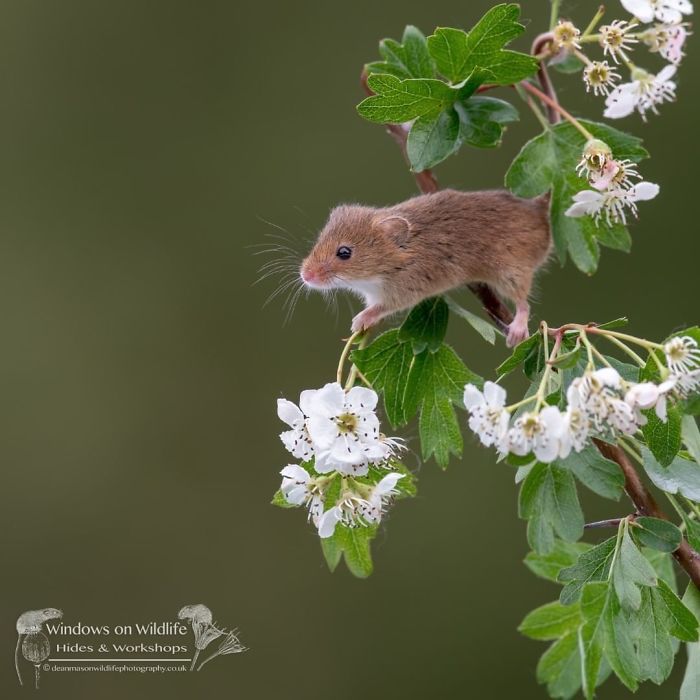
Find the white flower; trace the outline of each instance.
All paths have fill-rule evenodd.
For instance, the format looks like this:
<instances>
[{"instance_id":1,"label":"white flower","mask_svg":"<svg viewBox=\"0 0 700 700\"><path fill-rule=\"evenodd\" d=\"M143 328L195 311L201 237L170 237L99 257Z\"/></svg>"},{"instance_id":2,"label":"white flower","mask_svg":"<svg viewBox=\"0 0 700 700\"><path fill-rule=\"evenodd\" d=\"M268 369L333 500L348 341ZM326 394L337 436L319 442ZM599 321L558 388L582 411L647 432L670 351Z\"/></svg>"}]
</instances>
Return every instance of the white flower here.
<instances>
[{"instance_id":1,"label":"white flower","mask_svg":"<svg viewBox=\"0 0 700 700\"><path fill-rule=\"evenodd\" d=\"M610 55L613 60L618 64L620 58L627 60L626 52L632 49L632 44L639 43L636 38L627 34L638 25L621 20L616 20L611 23L600 27L600 44L604 51L604 55Z\"/></svg>"},{"instance_id":2,"label":"white flower","mask_svg":"<svg viewBox=\"0 0 700 700\"><path fill-rule=\"evenodd\" d=\"M564 428L564 419L557 406L548 406L537 412L526 412L515 421L504 442L504 447L514 454L524 456L532 452L540 462L548 463L554 461L560 454L560 441Z\"/></svg>"},{"instance_id":3,"label":"white flower","mask_svg":"<svg viewBox=\"0 0 700 700\"><path fill-rule=\"evenodd\" d=\"M582 48L579 42L581 32L574 24L569 21L559 21L552 31L553 35L553 42L556 49L566 49L570 50L574 48L578 49Z\"/></svg>"},{"instance_id":4,"label":"white flower","mask_svg":"<svg viewBox=\"0 0 700 700\"><path fill-rule=\"evenodd\" d=\"M682 14L692 14L693 10L693 6L689 0L621 0L623 7L644 23L649 23L656 19L662 22L669 23L678 23L682 21Z\"/></svg>"},{"instance_id":5,"label":"white flower","mask_svg":"<svg viewBox=\"0 0 700 700\"><path fill-rule=\"evenodd\" d=\"M337 504L324 512L318 520L318 533L320 538L328 538L334 534L336 525L340 524L350 528L366 526L379 523L384 512L386 505L397 492L395 488L397 482L405 475L393 472L383 477L378 483L371 487L363 493L347 490L342 494ZM365 485L355 484L356 488L361 488Z\"/></svg>"},{"instance_id":6,"label":"white flower","mask_svg":"<svg viewBox=\"0 0 700 700\"><path fill-rule=\"evenodd\" d=\"M280 434L280 438L285 446L294 457L307 461L315 455L311 439L306 428L306 421L311 399L316 394L316 390L306 390L301 393L300 400L300 407L285 399L278 399L277 406L278 417L292 428Z\"/></svg>"},{"instance_id":7,"label":"white flower","mask_svg":"<svg viewBox=\"0 0 700 700\"><path fill-rule=\"evenodd\" d=\"M601 172L612 158L612 152L610 148L606 143L599 139L590 139L585 145L583 150L581 159L576 167L576 173L581 177L589 177Z\"/></svg>"},{"instance_id":8,"label":"white flower","mask_svg":"<svg viewBox=\"0 0 700 700\"><path fill-rule=\"evenodd\" d=\"M632 186L632 178L641 179L634 163L627 159L618 161L611 159L606 162L604 166L600 171L591 173L589 181L592 187L599 191L605 190L617 187L628 191Z\"/></svg>"},{"instance_id":9,"label":"white flower","mask_svg":"<svg viewBox=\"0 0 700 700\"><path fill-rule=\"evenodd\" d=\"M637 217L637 209L636 202L653 199L659 193L659 186L653 183L641 182L627 189L616 187L601 192L594 190L583 190L573 196L574 203L566 210L565 215L572 217L592 216L597 225L603 217L608 225L619 222L626 223L625 208L629 208L633 215Z\"/></svg>"},{"instance_id":10,"label":"white flower","mask_svg":"<svg viewBox=\"0 0 700 700\"><path fill-rule=\"evenodd\" d=\"M667 65L656 75L651 74L636 66L632 72L632 82L619 85L606 97L606 108L604 116L614 119L626 117L636 109L642 117L646 120L646 112L651 111L658 115L656 106L666 101L674 101L676 84L671 79L676 71L676 65Z\"/></svg>"},{"instance_id":11,"label":"white flower","mask_svg":"<svg viewBox=\"0 0 700 700\"><path fill-rule=\"evenodd\" d=\"M321 491L312 478L308 471L298 465L289 464L280 473L283 477L280 489L288 503L298 506L305 505L309 511L309 517L316 526L323 509L323 500Z\"/></svg>"},{"instance_id":12,"label":"white flower","mask_svg":"<svg viewBox=\"0 0 700 700\"><path fill-rule=\"evenodd\" d=\"M677 374L672 374L671 377L676 380L675 393L682 398L687 398L690 394L700 390L700 369L690 371Z\"/></svg>"},{"instance_id":13,"label":"white flower","mask_svg":"<svg viewBox=\"0 0 700 700\"><path fill-rule=\"evenodd\" d=\"M396 472L392 472L383 477L372 489L364 502L360 506L360 515L367 523L374 524L379 523L385 510L385 506L398 491L395 488L397 483L404 475Z\"/></svg>"},{"instance_id":14,"label":"white flower","mask_svg":"<svg viewBox=\"0 0 700 700\"><path fill-rule=\"evenodd\" d=\"M639 425L643 425L646 421L639 411L646 409L654 408L657 416L665 423L667 419L667 395L675 386L676 380L672 378L657 385L651 382L646 382L635 384L629 389L625 395L625 401L635 412L636 421Z\"/></svg>"},{"instance_id":15,"label":"white flower","mask_svg":"<svg viewBox=\"0 0 700 700\"><path fill-rule=\"evenodd\" d=\"M606 367L587 373L583 376L574 380L567 391L567 398L571 402L577 392L580 404L587 414L595 431L602 434L617 431L627 434L633 434L637 429L638 425L635 414L630 405L620 398L619 394L622 389L622 378L614 368Z\"/></svg>"},{"instance_id":16,"label":"white flower","mask_svg":"<svg viewBox=\"0 0 700 700\"><path fill-rule=\"evenodd\" d=\"M641 34L641 38L652 52L657 52L666 60L673 64L678 65L684 56L683 47L688 34L684 24L656 24Z\"/></svg>"},{"instance_id":17,"label":"white flower","mask_svg":"<svg viewBox=\"0 0 700 700\"><path fill-rule=\"evenodd\" d=\"M563 416L563 427L562 434L560 438L560 450L559 457L564 458L568 456L573 448L577 452L582 451L586 446L589 433L589 421L588 416L583 406L581 398L578 392L570 386L567 395L567 409Z\"/></svg>"},{"instance_id":18,"label":"white flower","mask_svg":"<svg viewBox=\"0 0 700 700\"><path fill-rule=\"evenodd\" d=\"M483 392L472 384L466 384L464 394L464 404L470 415L468 423L471 430L475 432L484 446L498 445L507 433L509 422L509 412L505 410L506 392L503 388L493 382L486 381Z\"/></svg>"},{"instance_id":19,"label":"white flower","mask_svg":"<svg viewBox=\"0 0 700 700\"><path fill-rule=\"evenodd\" d=\"M374 411L378 400L376 392L363 387L354 387L346 393L338 382L328 384L314 393L309 402L306 427L313 443L316 456L315 468L318 473L326 473L335 470L347 474L363 475L367 473L368 465L382 462L391 457L397 445L396 440L386 439L379 432L379 421Z\"/></svg>"},{"instance_id":20,"label":"white flower","mask_svg":"<svg viewBox=\"0 0 700 700\"><path fill-rule=\"evenodd\" d=\"M622 77L605 61L595 61L588 64L583 71L583 79L586 86L586 92L593 90L594 95L608 95L617 82Z\"/></svg>"},{"instance_id":21,"label":"white flower","mask_svg":"<svg viewBox=\"0 0 700 700\"><path fill-rule=\"evenodd\" d=\"M664 351L668 368L675 374L681 374L690 372L700 366L700 349L696 340L689 336L679 336L673 338L664 345Z\"/></svg>"}]
</instances>

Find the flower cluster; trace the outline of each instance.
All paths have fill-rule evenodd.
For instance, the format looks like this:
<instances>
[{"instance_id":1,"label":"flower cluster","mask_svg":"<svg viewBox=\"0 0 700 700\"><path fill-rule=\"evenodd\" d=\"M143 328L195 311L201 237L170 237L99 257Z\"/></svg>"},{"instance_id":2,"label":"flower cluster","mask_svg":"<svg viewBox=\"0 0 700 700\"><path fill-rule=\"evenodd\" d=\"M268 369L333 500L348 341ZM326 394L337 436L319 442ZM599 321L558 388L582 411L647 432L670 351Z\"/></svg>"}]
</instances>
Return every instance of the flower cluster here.
<instances>
[{"instance_id":1,"label":"flower cluster","mask_svg":"<svg viewBox=\"0 0 700 700\"><path fill-rule=\"evenodd\" d=\"M659 193L659 186L653 183L641 181L634 184L633 180L642 180L635 164L626 159L615 159L609 145L598 139L590 139L586 145L576 171L580 177L585 177L592 189L582 190L573 196L573 203L565 213L571 217L592 216L597 225L603 217L608 225L619 223L626 223L626 209L630 210L637 217L637 202L654 198Z\"/></svg>"},{"instance_id":2,"label":"flower cluster","mask_svg":"<svg viewBox=\"0 0 700 700\"><path fill-rule=\"evenodd\" d=\"M308 465L289 464L282 471L281 494L290 505L307 507L310 518L323 538L332 536L338 522L346 527L369 526L379 522L387 504L396 493L395 485L404 475L397 472L390 472L374 484L365 479L371 468L391 469L391 459L401 447L398 440L384 436L380 431L379 420L375 412L378 396L373 390L356 386L346 392L336 381L316 390L306 390L300 394L299 406L285 399L278 399L278 417L291 428L279 436L290 453ZM341 478L341 493L332 503L328 503L327 493L336 476Z\"/></svg>"},{"instance_id":3,"label":"flower cluster","mask_svg":"<svg viewBox=\"0 0 700 700\"><path fill-rule=\"evenodd\" d=\"M625 117L636 111L645 119L647 112L657 113L657 105L674 100L676 85L672 79L684 55L683 48L688 32L683 17L693 12L692 4L687 0L622 0L622 5L634 16L630 21L617 19L600 27L596 34L588 30L584 34L569 21L561 21L552 31L552 46L556 53L553 60L557 61L570 54L576 56L584 65L583 78L586 90L606 97L605 117L615 119ZM631 63L630 54L639 45L643 45L669 63L655 75ZM581 50L588 41L597 41L603 51L604 59L592 60ZM620 84L621 76L617 69L622 64L630 70L630 81Z\"/></svg>"},{"instance_id":4,"label":"flower cluster","mask_svg":"<svg viewBox=\"0 0 700 700\"><path fill-rule=\"evenodd\" d=\"M483 391L472 384L465 385L464 403L469 415L469 427L485 446L494 446L501 455L511 454L522 456L533 454L538 461L546 463L565 458L573 451L579 452L585 448L590 437L596 436L610 439L620 435L631 435L648 422L643 410L653 409L661 421L667 421L667 404L670 399L686 398L690 392L700 390L700 349L697 342L690 336L675 337L663 346L667 368L665 376L660 382L626 382L613 367L591 368L571 382L566 391L566 401L563 409L532 397L537 402L534 410L524 411L513 420L511 414L516 406L506 406L506 390L492 382L486 382Z\"/></svg>"}]
</instances>

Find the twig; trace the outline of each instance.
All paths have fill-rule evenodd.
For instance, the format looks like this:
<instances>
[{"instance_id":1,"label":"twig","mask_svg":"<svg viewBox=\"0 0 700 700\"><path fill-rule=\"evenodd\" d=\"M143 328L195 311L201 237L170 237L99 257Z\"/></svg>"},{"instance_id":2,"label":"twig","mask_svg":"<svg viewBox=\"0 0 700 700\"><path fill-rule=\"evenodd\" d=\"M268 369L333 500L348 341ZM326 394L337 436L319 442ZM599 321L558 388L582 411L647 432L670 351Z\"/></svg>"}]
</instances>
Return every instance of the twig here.
<instances>
[{"instance_id":1,"label":"twig","mask_svg":"<svg viewBox=\"0 0 700 700\"><path fill-rule=\"evenodd\" d=\"M639 515L654 517L660 519L669 520L665 513L661 510L651 493L644 486L634 465L625 452L619 447L594 438L594 443L603 456L616 462L622 470L625 480L625 491L633 503ZM674 558L685 571L696 586L700 589L700 555L691 548L687 541L683 539L680 546L673 554Z\"/></svg>"},{"instance_id":2,"label":"twig","mask_svg":"<svg viewBox=\"0 0 700 700\"><path fill-rule=\"evenodd\" d=\"M546 66L546 55L539 62L539 66L537 76L543 92L554 103L558 105L558 101L556 95L553 85L549 77ZM532 56L537 56L552 44L553 36L552 31L538 35L534 41L531 50ZM549 121L553 124L557 124L561 120L561 116L550 102L546 104Z\"/></svg>"},{"instance_id":3,"label":"twig","mask_svg":"<svg viewBox=\"0 0 700 700\"><path fill-rule=\"evenodd\" d=\"M617 528L621 522L628 518L614 518L610 519L602 520L584 524L584 529L591 529L606 528L611 527Z\"/></svg>"}]
</instances>

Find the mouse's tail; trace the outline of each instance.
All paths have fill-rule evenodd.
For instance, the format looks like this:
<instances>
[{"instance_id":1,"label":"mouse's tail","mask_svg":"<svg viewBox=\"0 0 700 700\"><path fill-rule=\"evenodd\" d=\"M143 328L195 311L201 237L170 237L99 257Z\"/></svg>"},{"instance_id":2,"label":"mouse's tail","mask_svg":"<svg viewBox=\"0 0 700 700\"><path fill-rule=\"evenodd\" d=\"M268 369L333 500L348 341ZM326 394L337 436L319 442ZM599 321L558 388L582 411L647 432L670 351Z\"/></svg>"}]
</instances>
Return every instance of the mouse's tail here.
<instances>
[{"instance_id":1,"label":"mouse's tail","mask_svg":"<svg viewBox=\"0 0 700 700\"><path fill-rule=\"evenodd\" d=\"M20 685L23 686L23 682L21 674L19 667L19 653L21 641L21 636L19 633L18 636L15 652L15 665L16 671Z\"/></svg>"}]
</instances>

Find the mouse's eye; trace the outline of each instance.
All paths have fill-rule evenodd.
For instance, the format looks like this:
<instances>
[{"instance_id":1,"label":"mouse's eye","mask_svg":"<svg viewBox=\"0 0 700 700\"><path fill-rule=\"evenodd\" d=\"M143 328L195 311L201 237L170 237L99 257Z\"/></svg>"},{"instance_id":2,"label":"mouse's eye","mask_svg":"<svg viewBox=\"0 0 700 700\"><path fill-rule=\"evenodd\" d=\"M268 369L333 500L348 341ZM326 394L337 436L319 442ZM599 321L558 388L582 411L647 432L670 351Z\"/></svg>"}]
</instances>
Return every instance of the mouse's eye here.
<instances>
[{"instance_id":1,"label":"mouse's eye","mask_svg":"<svg viewBox=\"0 0 700 700\"><path fill-rule=\"evenodd\" d=\"M336 252L336 256L342 260L348 260L352 254L352 249L347 246L340 246Z\"/></svg>"}]
</instances>

